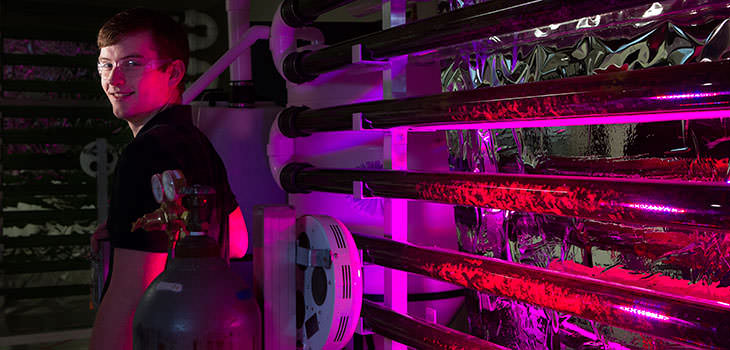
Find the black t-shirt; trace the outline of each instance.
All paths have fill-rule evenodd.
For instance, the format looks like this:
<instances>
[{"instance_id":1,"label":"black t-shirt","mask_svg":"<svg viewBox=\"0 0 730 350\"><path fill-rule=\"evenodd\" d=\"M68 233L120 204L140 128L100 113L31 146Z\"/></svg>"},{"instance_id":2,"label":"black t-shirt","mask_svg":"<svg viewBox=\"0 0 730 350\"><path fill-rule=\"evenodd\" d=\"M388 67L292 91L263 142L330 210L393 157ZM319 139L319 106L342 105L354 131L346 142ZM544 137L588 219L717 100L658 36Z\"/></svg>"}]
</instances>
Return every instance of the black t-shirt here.
<instances>
[{"instance_id":1,"label":"black t-shirt","mask_svg":"<svg viewBox=\"0 0 730 350\"><path fill-rule=\"evenodd\" d=\"M115 173L111 196L109 216L107 222L112 247L151 252L167 252L168 240L166 233L161 231L151 232L140 230L130 232L132 223L145 214L153 211L161 206L154 200L150 183L153 174L161 174L164 170L181 169L189 185L197 184L210 186L215 189L218 212L211 224L218 223L220 225L211 225L209 234L221 243L220 237L228 233L228 215L238 206L230 188L224 164L208 139L192 122L190 106L177 105L160 112L144 125L132 142L125 148L119 160Z\"/></svg>"}]
</instances>

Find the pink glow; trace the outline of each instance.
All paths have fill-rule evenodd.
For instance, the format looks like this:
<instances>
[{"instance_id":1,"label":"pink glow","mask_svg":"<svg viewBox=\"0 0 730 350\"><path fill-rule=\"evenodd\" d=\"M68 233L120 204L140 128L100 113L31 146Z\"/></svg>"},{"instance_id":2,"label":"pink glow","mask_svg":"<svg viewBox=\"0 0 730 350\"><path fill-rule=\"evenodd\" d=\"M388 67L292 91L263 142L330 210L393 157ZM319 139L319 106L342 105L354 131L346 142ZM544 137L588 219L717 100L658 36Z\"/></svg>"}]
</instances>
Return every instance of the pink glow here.
<instances>
[{"instance_id":1,"label":"pink glow","mask_svg":"<svg viewBox=\"0 0 730 350\"><path fill-rule=\"evenodd\" d=\"M641 309L639 309L631 307L620 306L619 309L636 315L665 321L670 319L669 317L658 313Z\"/></svg>"},{"instance_id":2,"label":"pink glow","mask_svg":"<svg viewBox=\"0 0 730 350\"><path fill-rule=\"evenodd\" d=\"M664 100L680 99L697 98L705 98L712 97L729 94L729 92L707 92L705 93L689 93L679 94L663 95L652 97L649 99Z\"/></svg>"},{"instance_id":3,"label":"pink glow","mask_svg":"<svg viewBox=\"0 0 730 350\"><path fill-rule=\"evenodd\" d=\"M628 206L632 208L661 212L677 214L675 213L686 213L686 209L681 209L670 207L660 205L650 204L645 204L639 203L637 204L629 204Z\"/></svg>"},{"instance_id":4,"label":"pink glow","mask_svg":"<svg viewBox=\"0 0 730 350\"><path fill-rule=\"evenodd\" d=\"M229 215L230 247L230 258L240 258L244 256L247 250L248 244L248 234L244 219L240 207L239 207Z\"/></svg>"}]
</instances>

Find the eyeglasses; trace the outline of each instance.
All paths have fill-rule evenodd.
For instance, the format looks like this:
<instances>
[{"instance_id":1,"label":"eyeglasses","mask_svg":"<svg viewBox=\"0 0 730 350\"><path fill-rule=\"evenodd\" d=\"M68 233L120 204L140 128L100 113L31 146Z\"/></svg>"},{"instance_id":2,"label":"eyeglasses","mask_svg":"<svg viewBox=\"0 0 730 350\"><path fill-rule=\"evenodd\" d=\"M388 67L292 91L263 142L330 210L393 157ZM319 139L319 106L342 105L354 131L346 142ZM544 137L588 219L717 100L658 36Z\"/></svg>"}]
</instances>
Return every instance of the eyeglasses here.
<instances>
[{"instance_id":1,"label":"eyeglasses","mask_svg":"<svg viewBox=\"0 0 730 350\"><path fill-rule=\"evenodd\" d=\"M109 79L114 67L116 66L118 70L121 70L125 77L136 77L147 71L156 69L163 65L172 61L171 59L161 59L148 61L146 62L141 59L135 58L128 58L130 59L125 59L115 62L110 61L97 63L97 70L102 79Z\"/></svg>"}]
</instances>

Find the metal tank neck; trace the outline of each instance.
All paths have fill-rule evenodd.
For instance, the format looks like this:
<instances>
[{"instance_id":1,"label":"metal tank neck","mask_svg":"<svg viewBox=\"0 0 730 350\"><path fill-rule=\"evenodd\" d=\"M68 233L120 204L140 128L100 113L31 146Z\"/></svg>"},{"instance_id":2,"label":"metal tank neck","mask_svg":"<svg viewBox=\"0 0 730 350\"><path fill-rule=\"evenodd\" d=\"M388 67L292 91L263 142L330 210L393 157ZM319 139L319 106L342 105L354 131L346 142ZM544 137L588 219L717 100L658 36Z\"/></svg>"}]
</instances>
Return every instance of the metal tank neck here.
<instances>
[{"instance_id":1,"label":"metal tank neck","mask_svg":"<svg viewBox=\"0 0 730 350\"><path fill-rule=\"evenodd\" d=\"M175 248L175 258L205 258L220 257L220 247L215 240L207 236L188 236L178 241Z\"/></svg>"}]
</instances>

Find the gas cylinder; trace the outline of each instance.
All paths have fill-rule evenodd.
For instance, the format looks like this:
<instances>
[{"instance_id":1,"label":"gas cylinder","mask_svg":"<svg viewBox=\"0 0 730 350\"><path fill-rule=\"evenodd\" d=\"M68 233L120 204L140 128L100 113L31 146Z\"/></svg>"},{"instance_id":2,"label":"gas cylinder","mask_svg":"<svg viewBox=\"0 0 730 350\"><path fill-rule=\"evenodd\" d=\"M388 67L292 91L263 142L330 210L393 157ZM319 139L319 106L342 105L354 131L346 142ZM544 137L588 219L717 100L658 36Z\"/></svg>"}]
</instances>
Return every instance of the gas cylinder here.
<instances>
[{"instance_id":1,"label":"gas cylinder","mask_svg":"<svg viewBox=\"0 0 730 350\"><path fill-rule=\"evenodd\" d=\"M210 198L214 193L212 189L198 186L183 191L183 204L190 212L187 228L190 234L177 242L174 249L174 257L168 260L165 270L152 282L145 292L136 310L133 323L133 349L138 350L172 350L239 350L261 350L261 315L251 289L239 276L230 270L226 261L221 257L220 248L216 241L203 233L208 224L202 221L209 217L203 203L215 203Z\"/></svg>"}]
</instances>

